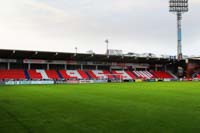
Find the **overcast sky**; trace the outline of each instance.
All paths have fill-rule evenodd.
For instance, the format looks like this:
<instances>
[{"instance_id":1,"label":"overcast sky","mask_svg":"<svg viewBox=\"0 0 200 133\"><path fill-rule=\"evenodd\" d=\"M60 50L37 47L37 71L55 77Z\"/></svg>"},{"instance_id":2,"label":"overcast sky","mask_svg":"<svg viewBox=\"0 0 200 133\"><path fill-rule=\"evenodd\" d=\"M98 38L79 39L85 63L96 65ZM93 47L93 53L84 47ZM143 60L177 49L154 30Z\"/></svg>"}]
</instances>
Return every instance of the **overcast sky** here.
<instances>
[{"instance_id":1,"label":"overcast sky","mask_svg":"<svg viewBox=\"0 0 200 133\"><path fill-rule=\"evenodd\" d=\"M176 55L177 40L176 27L176 16L168 12L168 0L99 0L1 0L0 9L0 48L5 49L41 50L50 51L56 51L73 52L76 45L78 48L78 52L85 52L89 50L92 50L97 53L105 53L106 45L104 40L108 38L110 41L109 49L120 49L124 51L124 53L128 52L145 53L149 52L157 54L165 54ZM189 0L189 7L190 11L183 16L183 53L189 55L200 55L200 0Z\"/></svg>"}]
</instances>

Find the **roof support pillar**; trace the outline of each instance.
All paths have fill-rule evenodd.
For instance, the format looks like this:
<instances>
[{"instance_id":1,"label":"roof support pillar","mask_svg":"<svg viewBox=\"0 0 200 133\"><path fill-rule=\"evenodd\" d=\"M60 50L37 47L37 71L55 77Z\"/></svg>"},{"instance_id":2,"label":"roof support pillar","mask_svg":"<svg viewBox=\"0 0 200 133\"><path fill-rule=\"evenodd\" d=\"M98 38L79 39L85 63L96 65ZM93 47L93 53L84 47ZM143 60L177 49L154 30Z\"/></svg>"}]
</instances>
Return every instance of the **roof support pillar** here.
<instances>
[{"instance_id":1,"label":"roof support pillar","mask_svg":"<svg viewBox=\"0 0 200 133\"><path fill-rule=\"evenodd\" d=\"M8 70L10 70L10 62L8 62L7 67Z\"/></svg>"},{"instance_id":2,"label":"roof support pillar","mask_svg":"<svg viewBox=\"0 0 200 133\"><path fill-rule=\"evenodd\" d=\"M28 66L28 70L32 69L31 68L31 63L29 63Z\"/></svg>"},{"instance_id":3,"label":"roof support pillar","mask_svg":"<svg viewBox=\"0 0 200 133\"><path fill-rule=\"evenodd\" d=\"M165 72L167 72L167 64L165 64Z\"/></svg>"},{"instance_id":4,"label":"roof support pillar","mask_svg":"<svg viewBox=\"0 0 200 133\"><path fill-rule=\"evenodd\" d=\"M155 65L155 71L158 71L157 65Z\"/></svg>"},{"instance_id":5,"label":"roof support pillar","mask_svg":"<svg viewBox=\"0 0 200 133\"><path fill-rule=\"evenodd\" d=\"M83 70L83 64L81 64L81 70Z\"/></svg>"},{"instance_id":6,"label":"roof support pillar","mask_svg":"<svg viewBox=\"0 0 200 133\"><path fill-rule=\"evenodd\" d=\"M47 70L49 70L50 66L49 68L49 64L47 64Z\"/></svg>"}]
</instances>

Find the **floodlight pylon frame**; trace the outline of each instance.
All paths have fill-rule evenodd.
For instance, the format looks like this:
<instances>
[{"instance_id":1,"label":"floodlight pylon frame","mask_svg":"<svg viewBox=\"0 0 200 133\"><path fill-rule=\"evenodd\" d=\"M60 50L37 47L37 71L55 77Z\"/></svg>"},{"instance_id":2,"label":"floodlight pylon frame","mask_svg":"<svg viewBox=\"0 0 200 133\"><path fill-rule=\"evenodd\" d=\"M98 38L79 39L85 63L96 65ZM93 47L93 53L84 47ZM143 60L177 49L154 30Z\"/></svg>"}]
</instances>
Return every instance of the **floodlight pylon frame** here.
<instances>
[{"instance_id":1,"label":"floodlight pylon frame","mask_svg":"<svg viewBox=\"0 0 200 133\"><path fill-rule=\"evenodd\" d=\"M182 14L186 12L188 12L188 0L169 0L169 11L175 13L176 13L177 17L177 35L178 39L177 44L177 58L179 61L183 59L182 48Z\"/></svg>"}]
</instances>

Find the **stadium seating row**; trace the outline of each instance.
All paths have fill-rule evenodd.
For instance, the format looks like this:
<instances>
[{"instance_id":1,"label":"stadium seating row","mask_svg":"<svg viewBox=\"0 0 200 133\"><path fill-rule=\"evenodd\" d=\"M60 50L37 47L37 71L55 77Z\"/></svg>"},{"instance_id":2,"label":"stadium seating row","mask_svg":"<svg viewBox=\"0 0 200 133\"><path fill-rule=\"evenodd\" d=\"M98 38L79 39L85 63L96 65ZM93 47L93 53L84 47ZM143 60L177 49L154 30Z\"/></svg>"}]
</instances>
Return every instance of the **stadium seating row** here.
<instances>
[{"instance_id":1,"label":"stadium seating row","mask_svg":"<svg viewBox=\"0 0 200 133\"><path fill-rule=\"evenodd\" d=\"M153 71L152 72L154 76L155 74L155 77L158 77L162 79L163 78L173 78L173 76L166 72L156 71L157 72Z\"/></svg>"},{"instance_id":2,"label":"stadium seating row","mask_svg":"<svg viewBox=\"0 0 200 133\"><path fill-rule=\"evenodd\" d=\"M0 70L0 79L26 79L25 74L23 70Z\"/></svg>"},{"instance_id":3,"label":"stadium seating row","mask_svg":"<svg viewBox=\"0 0 200 133\"><path fill-rule=\"evenodd\" d=\"M143 79L147 79L160 78L164 79L165 78L169 78L167 79L173 78L173 76L166 72L162 71L151 71L153 72L145 71L133 71L116 70L112 70L111 72L107 70L86 70L88 71L80 70L0 70L0 79L55 79L53 80L62 79L119 79L124 80Z\"/></svg>"}]
</instances>

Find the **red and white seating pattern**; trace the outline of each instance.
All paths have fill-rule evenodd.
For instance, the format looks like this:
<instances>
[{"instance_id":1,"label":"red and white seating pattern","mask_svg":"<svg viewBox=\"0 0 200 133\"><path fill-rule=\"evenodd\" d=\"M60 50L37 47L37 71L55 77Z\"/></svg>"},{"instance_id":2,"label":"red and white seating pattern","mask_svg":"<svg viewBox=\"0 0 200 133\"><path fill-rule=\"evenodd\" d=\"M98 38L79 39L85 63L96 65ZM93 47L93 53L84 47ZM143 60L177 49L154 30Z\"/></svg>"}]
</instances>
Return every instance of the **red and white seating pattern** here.
<instances>
[{"instance_id":1,"label":"red and white seating pattern","mask_svg":"<svg viewBox=\"0 0 200 133\"><path fill-rule=\"evenodd\" d=\"M63 78L66 79L88 79L88 77L84 71L82 70L61 70L59 71Z\"/></svg>"},{"instance_id":2,"label":"red and white seating pattern","mask_svg":"<svg viewBox=\"0 0 200 133\"><path fill-rule=\"evenodd\" d=\"M47 74L45 70L36 70L36 73L40 73L42 77L42 79L50 79Z\"/></svg>"},{"instance_id":3,"label":"red and white seating pattern","mask_svg":"<svg viewBox=\"0 0 200 133\"><path fill-rule=\"evenodd\" d=\"M137 79L137 77L130 71L126 71L127 74L133 79Z\"/></svg>"},{"instance_id":4,"label":"red and white seating pattern","mask_svg":"<svg viewBox=\"0 0 200 133\"><path fill-rule=\"evenodd\" d=\"M60 73L64 79L76 79L78 77L72 77L69 75L68 74L66 70L59 70Z\"/></svg>"},{"instance_id":5,"label":"red and white seating pattern","mask_svg":"<svg viewBox=\"0 0 200 133\"><path fill-rule=\"evenodd\" d=\"M32 79L59 79L59 77L55 70L43 70L37 69L39 70L28 70L28 72L31 80Z\"/></svg>"},{"instance_id":6,"label":"red and white seating pattern","mask_svg":"<svg viewBox=\"0 0 200 133\"><path fill-rule=\"evenodd\" d=\"M132 80L133 79L127 72L122 70L123 71L119 70L115 70L117 71L113 70L112 73L114 74L118 74L115 76L119 79L128 80Z\"/></svg>"},{"instance_id":7,"label":"red and white seating pattern","mask_svg":"<svg viewBox=\"0 0 200 133\"><path fill-rule=\"evenodd\" d=\"M98 78L94 73L92 70L89 70L87 71L89 75L90 75L92 79L98 79Z\"/></svg>"},{"instance_id":8,"label":"red and white seating pattern","mask_svg":"<svg viewBox=\"0 0 200 133\"><path fill-rule=\"evenodd\" d=\"M106 76L107 76L108 79L115 79L115 77L107 70L103 70L103 74Z\"/></svg>"},{"instance_id":9,"label":"red and white seating pattern","mask_svg":"<svg viewBox=\"0 0 200 133\"><path fill-rule=\"evenodd\" d=\"M85 71L81 70L77 70L80 75L82 78L83 79L89 79L89 78Z\"/></svg>"},{"instance_id":10,"label":"red and white seating pattern","mask_svg":"<svg viewBox=\"0 0 200 133\"><path fill-rule=\"evenodd\" d=\"M60 78L55 70L28 70L28 72L30 76L31 79L58 79ZM59 71L63 78L66 79L86 79L88 78L86 74L85 75L84 71L80 70L61 70Z\"/></svg>"},{"instance_id":11,"label":"red and white seating pattern","mask_svg":"<svg viewBox=\"0 0 200 133\"><path fill-rule=\"evenodd\" d=\"M90 74L92 78L99 79L107 79L108 77L106 73L104 71L100 70L92 70L88 72L90 73L88 74Z\"/></svg>"},{"instance_id":12,"label":"red and white seating pattern","mask_svg":"<svg viewBox=\"0 0 200 133\"><path fill-rule=\"evenodd\" d=\"M46 74L48 77L48 78L53 79L59 79L58 73L54 70L45 70Z\"/></svg>"},{"instance_id":13,"label":"red and white seating pattern","mask_svg":"<svg viewBox=\"0 0 200 133\"><path fill-rule=\"evenodd\" d=\"M150 72L146 71L133 71L135 75L139 78L148 79L155 78L154 75L153 76Z\"/></svg>"},{"instance_id":14,"label":"red and white seating pattern","mask_svg":"<svg viewBox=\"0 0 200 133\"><path fill-rule=\"evenodd\" d=\"M77 70L66 70L66 72L70 77L78 79L84 79L82 77Z\"/></svg>"},{"instance_id":15,"label":"red and white seating pattern","mask_svg":"<svg viewBox=\"0 0 200 133\"><path fill-rule=\"evenodd\" d=\"M129 71L117 70L113 70L111 74L108 70L88 70L87 73L83 70L59 70L59 72L55 70L47 70L38 69L34 70L27 70L27 72L26 72L23 70L0 70L0 79L17 79L15 80L28 78L29 75L30 79L54 79L62 79L60 78L67 79L89 79L89 77L92 79L113 79L118 78L116 79L130 80L139 78L144 79L160 78L161 79L168 78L172 78L174 77L170 74L166 72L160 71L155 71L157 72L152 71L152 73L151 73L147 71L132 71L134 72ZM200 74L196 77L199 78L200 78ZM27 73L28 71L28 75Z\"/></svg>"},{"instance_id":16,"label":"red and white seating pattern","mask_svg":"<svg viewBox=\"0 0 200 133\"><path fill-rule=\"evenodd\" d=\"M30 77L30 79L43 79L41 73L39 72L36 71L38 70L28 70L28 73Z\"/></svg>"}]
</instances>

